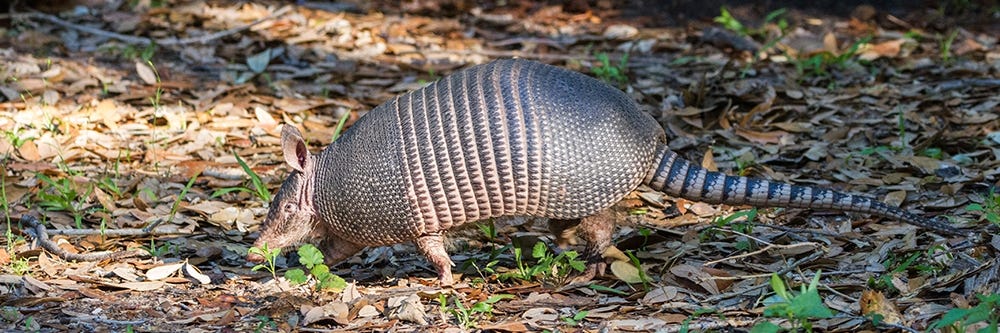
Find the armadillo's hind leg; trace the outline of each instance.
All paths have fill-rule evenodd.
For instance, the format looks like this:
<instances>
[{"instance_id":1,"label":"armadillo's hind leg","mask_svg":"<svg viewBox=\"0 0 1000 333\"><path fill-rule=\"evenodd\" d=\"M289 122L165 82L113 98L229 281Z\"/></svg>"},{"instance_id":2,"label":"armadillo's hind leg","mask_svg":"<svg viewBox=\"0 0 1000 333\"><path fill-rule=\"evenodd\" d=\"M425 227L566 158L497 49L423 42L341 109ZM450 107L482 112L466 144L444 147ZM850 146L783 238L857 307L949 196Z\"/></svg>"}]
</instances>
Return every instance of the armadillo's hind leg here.
<instances>
[{"instance_id":1,"label":"armadillo's hind leg","mask_svg":"<svg viewBox=\"0 0 1000 333\"><path fill-rule=\"evenodd\" d=\"M576 240L575 236L577 228L581 221L580 219L561 220L559 219L549 219L549 229L555 238L554 243L561 249L565 249L572 245L576 245Z\"/></svg>"},{"instance_id":2,"label":"armadillo's hind leg","mask_svg":"<svg viewBox=\"0 0 1000 333\"><path fill-rule=\"evenodd\" d=\"M436 269L439 275L439 279L441 286L450 286L454 284L454 280L450 269L454 265L445 249L443 237L441 234L426 234L417 238L416 245L421 252Z\"/></svg>"},{"instance_id":3,"label":"armadillo's hind leg","mask_svg":"<svg viewBox=\"0 0 1000 333\"><path fill-rule=\"evenodd\" d=\"M616 216L613 209L609 208L602 211L596 214L582 219L577 231L578 235L587 242L583 255L587 263L587 267L584 272L574 279L574 282L583 282L592 280L596 276L603 275L607 267L607 263L604 261L603 254L611 245Z\"/></svg>"}]
</instances>

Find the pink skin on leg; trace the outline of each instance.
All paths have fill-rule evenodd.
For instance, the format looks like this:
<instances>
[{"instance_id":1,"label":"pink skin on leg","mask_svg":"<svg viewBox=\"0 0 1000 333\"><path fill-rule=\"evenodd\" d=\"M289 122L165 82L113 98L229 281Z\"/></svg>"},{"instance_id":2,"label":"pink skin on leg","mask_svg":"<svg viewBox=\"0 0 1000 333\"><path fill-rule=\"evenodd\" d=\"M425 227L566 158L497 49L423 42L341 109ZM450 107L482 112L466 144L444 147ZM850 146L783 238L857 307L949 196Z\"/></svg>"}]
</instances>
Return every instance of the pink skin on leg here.
<instances>
[{"instance_id":1,"label":"pink skin on leg","mask_svg":"<svg viewBox=\"0 0 1000 333\"><path fill-rule=\"evenodd\" d=\"M591 281L594 277L603 275L607 267L607 263L604 260L603 255L606 249L611 246L612 236L614 230L616 215L612 209L606 209L594 215L582 219L577 231L578 235L587 242L587 244L583 254L588 264L587 269L574 279L575 282Z\"/></svg>"},{"instance_id":2,"label":"pink skin on leg","mask_svg":"<svg viewBox=\"0 0 1000 333\"><path fill-rule=\"evenodd\" d=\"M445 249L442 235L438 234L429 234L418 237L416 241L416 245L421 252L436 269L439 275L439 279L441 286L450 286L454 284L454 279L451 272L451 266L454 265Z\"/></svg>"}]
</instances>

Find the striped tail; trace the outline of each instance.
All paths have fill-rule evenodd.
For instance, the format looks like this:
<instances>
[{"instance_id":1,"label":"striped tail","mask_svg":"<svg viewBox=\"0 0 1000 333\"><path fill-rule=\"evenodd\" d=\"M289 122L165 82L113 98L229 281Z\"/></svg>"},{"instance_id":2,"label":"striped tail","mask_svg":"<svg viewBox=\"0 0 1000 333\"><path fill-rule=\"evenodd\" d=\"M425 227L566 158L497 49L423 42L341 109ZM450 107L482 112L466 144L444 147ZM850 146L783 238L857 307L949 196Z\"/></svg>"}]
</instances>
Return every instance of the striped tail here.
<instances>
[{"instance_id":1,"label":"striped tail","mask_svg":"<svg viewBox=\"0 0 1000 333\"><path fill-rule=\"evenodd\" d=\"M719 172L711 172L682 158L664 146L659 146L655 160L658 165L646 176L645 183L654 189L675 197L715 204L746 205L765 207L807 208L866 213L891 218L914 225L953 235L967 235L958 229L888 205L866 196L853 195L818 187L793 185L761 179L727 175Z\"/></svg>"}]
</instances>

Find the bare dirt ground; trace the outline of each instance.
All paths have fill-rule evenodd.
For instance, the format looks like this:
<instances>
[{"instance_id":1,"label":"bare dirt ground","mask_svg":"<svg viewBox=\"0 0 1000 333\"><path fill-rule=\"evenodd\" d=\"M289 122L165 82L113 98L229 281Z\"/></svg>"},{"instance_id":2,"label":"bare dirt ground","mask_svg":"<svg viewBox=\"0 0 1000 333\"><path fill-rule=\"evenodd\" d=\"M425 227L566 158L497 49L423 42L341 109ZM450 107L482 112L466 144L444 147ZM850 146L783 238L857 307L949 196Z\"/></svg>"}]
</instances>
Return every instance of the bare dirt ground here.
<instances>
[{"instance_id":1,"label":"bare dirt ground","mask_svg":"<svg viewBox=\"0 0 1000 333\"><path fill-rule=\"evenodd\" d=\"M761 331L807 327L821 331L927 330L996 330L1000 301L998 270L1000 195L995 193L1000 171L1000 88L999 7L993 2L944 1L935 5L890 2L886 5L728 6L728 19L720 2L504 1L300 2L110 1L82 0L10 5L0 22L0 176L8 229L0 254L0 326L9 331L222 332L273 331L678 331L682 330ZM453 288L438 288L432 267L408 244L369 249L330 270L345 281L321 288L316 275L305 284L294 284L284 274L301 266L295 250L278 257L276 274L252 268L244 259L267 208L267 200L288 173L279 144L281 123L302 127L314 153L330 142L341 118L349 126L377 104L467 66L506 57L528 58L592 75L623 89L664 126L672 149L704 166L732 173L862 193L973 232L975 237L951 236L872 216L799 209L752 209L677 200L641 187L622 202L632 213L615 234L615 246L623 252L606 275L582 286L565 286L574 264L553 247L544 219L500 219L449 234L459 284ZM981 321L962 317L941 329L943 314L982 313ZM45 239L18 217L37 216L49 234ZM782 296L772 272L795 293ZM260 177L256 185L237 159Z\"/></svg>"}]
</instances>

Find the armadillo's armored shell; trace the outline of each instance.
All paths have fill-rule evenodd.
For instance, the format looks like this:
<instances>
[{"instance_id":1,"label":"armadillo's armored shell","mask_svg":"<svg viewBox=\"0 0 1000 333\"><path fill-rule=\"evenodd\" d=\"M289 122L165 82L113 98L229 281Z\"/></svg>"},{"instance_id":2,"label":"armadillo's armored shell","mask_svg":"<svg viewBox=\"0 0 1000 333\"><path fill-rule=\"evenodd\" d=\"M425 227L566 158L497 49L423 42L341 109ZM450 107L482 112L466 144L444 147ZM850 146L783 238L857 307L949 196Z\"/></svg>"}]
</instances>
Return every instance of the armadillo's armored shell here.
<instances>
[{"instance_id":1,"label":"armadillo's armored shell","mask_svg":"<svg viewBox=\"0 0 1000 333\"><path fill-rule=\"evenodd\" d=\"M425 233L435 233L463 223L502 215L528 215L564 219L586 217L608 207L637 186L647 174L657 148L665 141L662 129L623 92L582 74L534 62L518 60L503 60L463 70L418 90L397 97L367 113L318 157L315 205L318 215L346 239L366 246L407 241Z\"/></svg>"}]
</instances>

